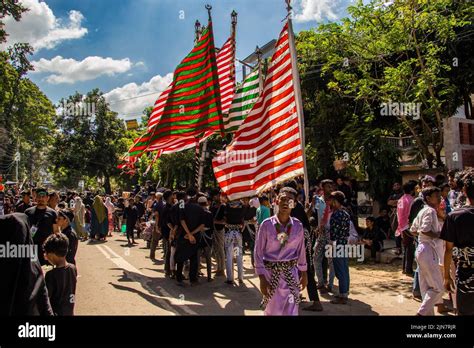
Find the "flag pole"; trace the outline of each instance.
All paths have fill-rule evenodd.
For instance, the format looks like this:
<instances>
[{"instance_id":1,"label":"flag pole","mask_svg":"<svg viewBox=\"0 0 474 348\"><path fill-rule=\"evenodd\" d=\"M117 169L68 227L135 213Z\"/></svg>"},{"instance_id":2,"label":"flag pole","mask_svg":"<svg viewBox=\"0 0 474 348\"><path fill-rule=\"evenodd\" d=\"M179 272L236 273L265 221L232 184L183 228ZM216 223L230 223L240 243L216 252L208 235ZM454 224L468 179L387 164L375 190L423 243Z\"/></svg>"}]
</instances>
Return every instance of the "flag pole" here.
<instances>
[{"instance_id":1,"label":"flag pole","mask_svg":"<svg viewBox=\"0 0 474 348\"><path fill-rule=\"evenodd\" d=\"M207 138L203 143L202 152L201 157L199 163L199 167L196 179L197 185L196 185L199 191L201 188L202 180L204 168L204 163L207 153L207 147L208 143ZM233 48L232 49L233 55L235 60L235 39L236 31L237 17L237 13L234 9L231 14L231 35ZM212 7L210 5L206 5L206 9L208 10L209 20L211 19L211 12ZM196 149L196 153L199 157L199 142L197 142ZM235 74L235 68L231 70L231 74Z\"/></svg>"},{"instance_id":2,"label":"flag pole","mask_svg":"<svg viewBox=\"0 0 474 348\"><path fill-rule=\"evenodd\" d=\"M201 172L202 168L202 163L200 159L200 145L199 138L197 137L195 138L196 142L195 148L194 169L194 178L195 186L199 192L201 183L201 180L200 180L202 176ZM196 45L199 40L202 32L201 27L199 20L196 20L195 25L195 43Z\"/></svg>"},{"instance_id":3,"label":"flag pole","mask_svg":"<svg viewBox=\"0 0 474 348\"><path fill-rule=\"evenodd\" d=\"M292 13L291 0L285 0L287 5L287 9L288 33L292 67L292 71L295 94L296 108L299 120L299 127L300 139L302 148L302 152L304 167L304 184L305 202L309 204L309 180L308 176L306 159L305 148L305 131L303 109L302 99L301 94L299 72L298 72L296 51L294 35L292 24Z\"/></svg>"},{"instance_id":4,"label":"flag pole","mask_svg":"<svg viewBox=\"0 0 474 348\"><path fill-rule=\"evenodd\" d=\"M262 92L263 86L263 80L262 61L262 52L259 46L257 44L255 51L255 53L257 57L257 65L259 76L259 94L263 93Z\"/></svg>"}]
</instances>

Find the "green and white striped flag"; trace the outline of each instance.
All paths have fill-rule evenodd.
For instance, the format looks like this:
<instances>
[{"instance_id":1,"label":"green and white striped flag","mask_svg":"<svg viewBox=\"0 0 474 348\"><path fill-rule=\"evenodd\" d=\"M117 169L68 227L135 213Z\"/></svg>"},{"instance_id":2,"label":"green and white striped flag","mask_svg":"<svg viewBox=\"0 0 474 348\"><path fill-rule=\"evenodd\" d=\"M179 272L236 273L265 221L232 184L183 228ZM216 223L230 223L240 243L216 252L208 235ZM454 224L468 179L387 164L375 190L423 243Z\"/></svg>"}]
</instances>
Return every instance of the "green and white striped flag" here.
<instances>
[{"instance_id":1,"label":"green and white striped flag","mask_svg":"<svg viewBox=\"0 0 474 348\"><path fill-rule=\"evenodd\" d=\"M234 133L239 127L259 97L260 89L260 77L259 70L257 67L253 72L246 77L246 78L237 88L228 114L223 115L224 128L226 133Z\"/></svg>"}]
</instances>

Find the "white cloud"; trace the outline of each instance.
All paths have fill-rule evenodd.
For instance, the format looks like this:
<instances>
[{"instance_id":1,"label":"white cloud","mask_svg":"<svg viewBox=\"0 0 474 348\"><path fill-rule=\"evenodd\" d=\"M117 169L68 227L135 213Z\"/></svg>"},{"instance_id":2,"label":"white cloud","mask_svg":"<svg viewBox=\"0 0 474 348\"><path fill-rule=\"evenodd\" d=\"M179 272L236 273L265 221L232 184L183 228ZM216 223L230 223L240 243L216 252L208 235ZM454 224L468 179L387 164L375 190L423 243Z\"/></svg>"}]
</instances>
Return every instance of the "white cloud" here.
<instances>
[{"instance_id":1,"label":"white cloud","mask_svg":"<svg viewBox=\"0 0 474 348\"><path fill-rule=\"evenodd\" d=\"M88 30L81 26L84 17L81 12L73 10L69 11L68 21L56 17L51 9L45 2L39 2L39 0L22 0L20 3L30 10L23 14L19 22L16 22L12 17L8 16L4 20L6 31L9 35L7 38L7 43L2 45L3 47L19 42L28 42L37 50L45 48L49 49L53 48L65 40L76 39L80 38L87 34Z\"/></svg>"},{"instance_id":2,"label":"white cloud","mask_svg":"<svg viewBox=\"0 0 474 348\"><path fill-rule=\"evenodd\" d=\"M158 75L154 76L150 80L139 85L135 83L130 83L112 90L104 95L112 110L118 112L120 116L127 118L140 116L145 107L152 106L162 91L168 87L172 80L172 73L169 73L164 76Z\"/></svg>"},{"instance_id":3,"label":"white cloud","mask_svg":"<svg viewBox=\"0 0 474 348\"><path fill-rule=\"evenodd\" d=\"M132 62L127 58L119 60L115 60L109 57L106 58L94 56L90 56L80 61L73 59L68 59L61 56L57 56L50 60L42 58L38 61L31 62L36 69L31 73L52 73L46 77L46 81L53 84L68 83L72 83L80 81L85 81L94 79L102 75L112 76L116 74L124 73L130 70L132 66Z\"/></svg>"},{"instance_id":4,"label":"white cloud","mask_svg":"<svg viewBox=\"0 0 474 348\"><path fill-rule=\"evenodd\" d=\"M315 21L320 22L326 20L337 20L339 17L338 13L341 8L346 6L348 1L338 0L299 0L294 8L294 20L298 22L302 22ZM344 6L341 6L343 2Z\"/></svg>"}]
</instances>

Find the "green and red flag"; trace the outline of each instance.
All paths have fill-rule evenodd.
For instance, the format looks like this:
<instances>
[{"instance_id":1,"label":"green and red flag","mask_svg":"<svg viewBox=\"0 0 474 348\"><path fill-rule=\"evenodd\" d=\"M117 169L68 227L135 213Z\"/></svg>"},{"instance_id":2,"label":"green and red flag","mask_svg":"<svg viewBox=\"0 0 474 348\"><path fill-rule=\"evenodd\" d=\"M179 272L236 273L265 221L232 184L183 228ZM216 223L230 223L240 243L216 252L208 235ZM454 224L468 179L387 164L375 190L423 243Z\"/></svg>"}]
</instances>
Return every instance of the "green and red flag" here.
<instances>
[{"instance_id":1,"label":"green and red flag","mask_svg":"<svg viewBox=\"0 0 474 348\"><path fill-rule=\"evenodd\" d=\"M208 25L203 31L201 36L190 53L183 59L174 72L172 83L160 96L155 103L152 113L148 122L148 131L137 139L134 144L129 150L127 156L129 164L133 158L141 156L144 152L151 151L153 145L159 142L164 142L179 138L188 137L200 138L205 132L223 132L223 126L217 65L212 26L213 22L209 21Z\"/></svg>"}]
</instances>

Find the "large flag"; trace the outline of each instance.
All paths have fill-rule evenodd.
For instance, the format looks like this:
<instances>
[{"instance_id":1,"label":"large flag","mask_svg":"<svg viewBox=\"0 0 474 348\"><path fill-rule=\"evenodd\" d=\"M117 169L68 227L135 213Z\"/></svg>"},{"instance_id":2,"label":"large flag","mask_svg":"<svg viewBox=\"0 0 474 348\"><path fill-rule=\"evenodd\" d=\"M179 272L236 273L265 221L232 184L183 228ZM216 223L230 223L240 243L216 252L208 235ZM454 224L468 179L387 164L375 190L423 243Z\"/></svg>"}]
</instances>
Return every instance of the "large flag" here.
<instances>
[{"instance_id":1,"label":"large flag","mask_svg":"<svg viewBox=\"0 0 474 348\"><path fill-rule=\"evenodd\" d=\"M235 43L233 37L230 37L225 43L219 51L216 58L219 84L221 100L221 109L223 114L228 112L234 92L235 78L235 68L234 64L235 56ZM151 115L148 121L148 130L151 131L155 125L159 123L160 119L163 114L167 99L168 99L173 83L171 83L161 94L156 101Z\"/></svg>"},{"instance_id":2,"label":"large flag","mask_svg":"<svg viewBox=\"0 0 474 348\"><path fill-rule=\"evenodd\" d=\"M217 55L217 63L218 75L220 90L221 102L221 106L222 114L226 114L228 112L232 102L235 90L235 42L234 37L233 35L227 40L219 51Z\"/></svg>"},{"instance_id":3,"label":"large flag","mask_svg":"<svg viewBox=\"0 0 474 348\"><path fill-rule=\"evenodd\" d=\"M234 70L235 54L235 45L233 36L231 36L224 44L217 54L216 58L221 101L221 109L223 114L229 111L235 91L235 74ZM194 136L188 137L181 137L160 142L156 142L148 147L147 151L160 151L160 155L181 151L192 148L196 146L196 141L202 142L215 133L212 131L207 131L203 136L198 139ZM148 129L152 129L156 122L156 115L160 115L162 106L167 97L170 86L160 96L155 104L154 110L148 122Z\"/></svg>"},{"instance_id":4,"label":"large flag","mask_svg":"<svg viewBox=\"0 0 474 348\"><path fill-rule=\"evenodd\" d=\"M259 90L260 78L259 69L257 67L251 74L250 73L233 94L233 100L225 106L229 113L223 115L224 125L224 129L226 133L234 133L238 128L252 108L259 95ZM163 154L168 154L194 148L197 140L193 137L186 138L178 138L154 144L149 147L147 151L160 151L158 157ZM212 132L207 132L199 140L201 143L214 133ZM223 50L220 50L217 58L218 62ZM221 95L227 95L221 87ZM221 71L219 68L219 81L221 81Z\"/></svg>"},{"instance_id":5,"label":"large flag","mask_svg":"<svg viewBox=\"0 0 474 348\"><path fill-rule=\"evenodd\" d=\"M264 84L262 92L254 106L237 131L233 140L225 150L220 152L213 160L213 167L216 178L221 188L231 200L252 196L265 190L276 184L294 177L304 175L304 158L302 138L302 119L299 89L291 26L289 18L280 34Z\"/></svg>"},{"instance_id":6,"label":"large flag","mask_svg":"<svg viewBox=\"0 0 474 348\"><path fill-rule=\"evenodd\" d=\"M166 141L181 137L199 137L206 132L211 132L223 131L222 116L217 66L211 20L208 25L203 31L202 35L188 56L179 64L174 73L172 83L158 99L151 114L147 132L139 138L129 151L129 156L139 156L155 143Z\"/></svg>"}]
</instances>

